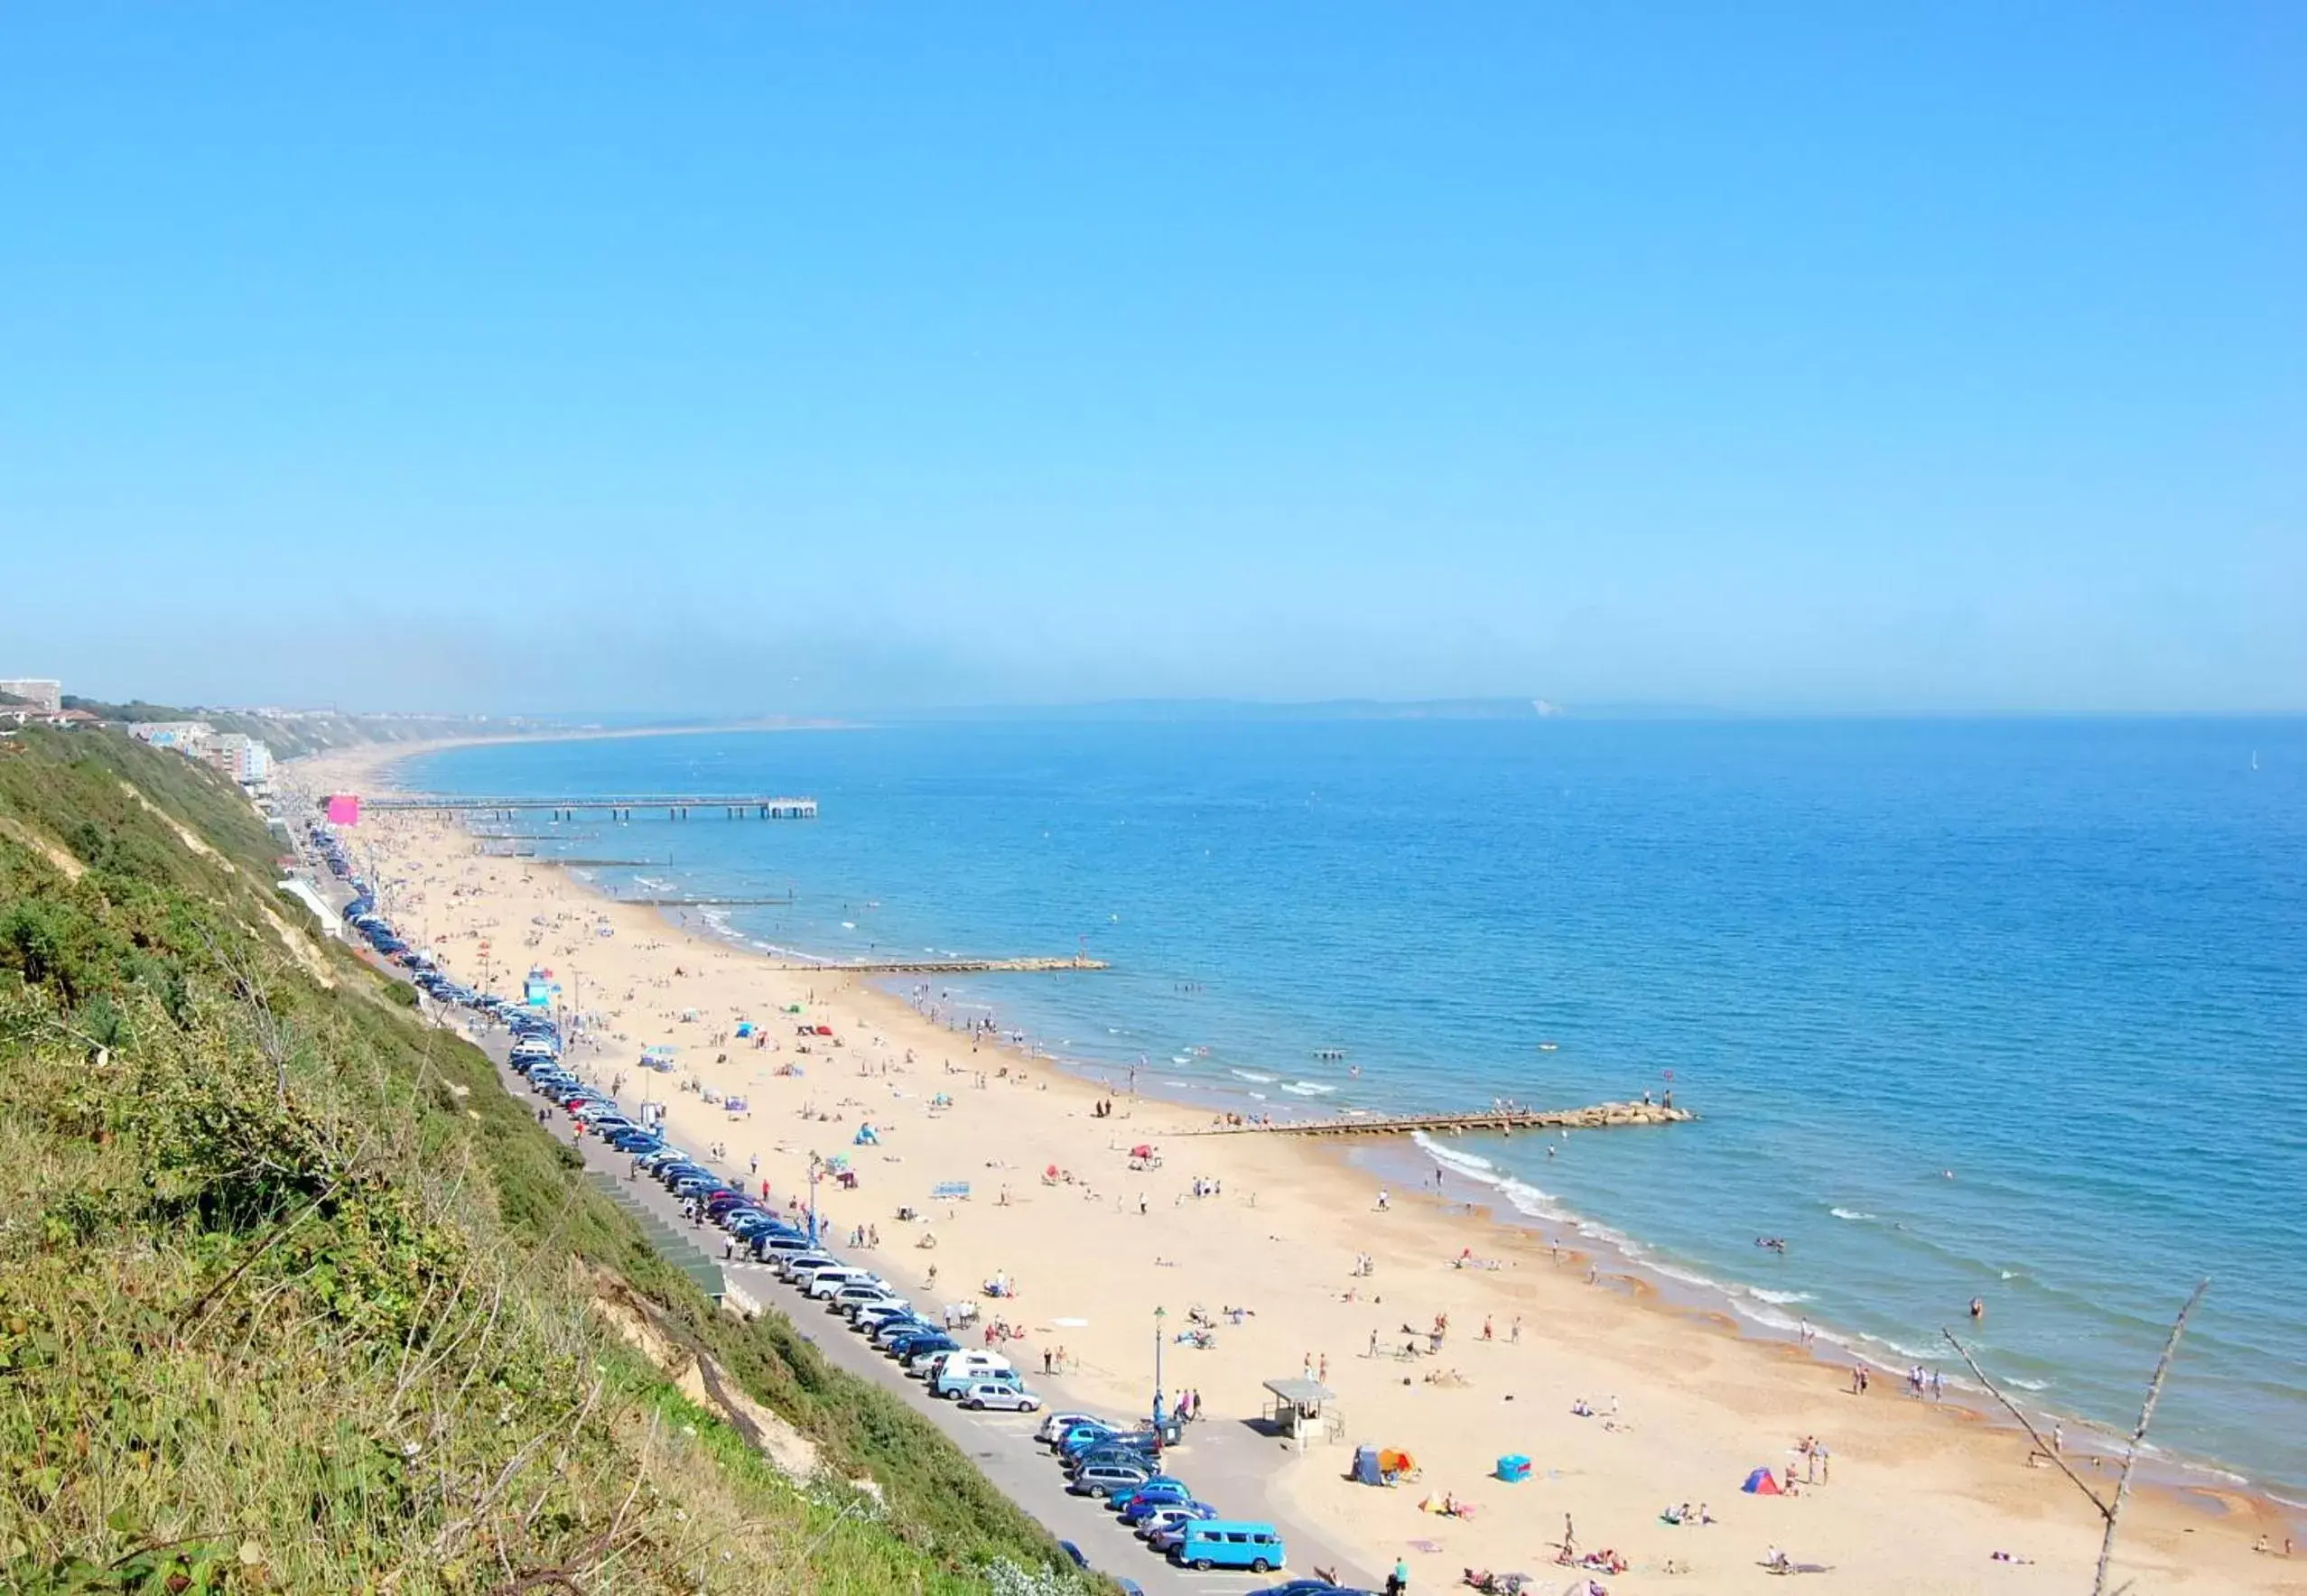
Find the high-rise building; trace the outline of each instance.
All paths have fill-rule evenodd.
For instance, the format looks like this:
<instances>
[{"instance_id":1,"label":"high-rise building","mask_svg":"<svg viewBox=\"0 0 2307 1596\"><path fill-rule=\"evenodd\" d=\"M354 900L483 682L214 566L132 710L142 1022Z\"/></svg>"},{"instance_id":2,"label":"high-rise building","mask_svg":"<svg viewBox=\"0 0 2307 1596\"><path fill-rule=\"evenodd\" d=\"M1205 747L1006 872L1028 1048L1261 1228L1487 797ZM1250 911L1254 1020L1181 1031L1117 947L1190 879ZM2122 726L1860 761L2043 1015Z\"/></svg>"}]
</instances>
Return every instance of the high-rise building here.
<instances>
[{"instance_id":1,"label":"high-rise building","mask_svg":"<svg viewBox=\"0 0 2307 1596\"><path fill-rule=\"evenodd\" d=\"M197 754L239 784L254 785L269 780L272 759L269 748L260 740L240 733L228 733L211 738Z\"/></svg>"}]
</instances>

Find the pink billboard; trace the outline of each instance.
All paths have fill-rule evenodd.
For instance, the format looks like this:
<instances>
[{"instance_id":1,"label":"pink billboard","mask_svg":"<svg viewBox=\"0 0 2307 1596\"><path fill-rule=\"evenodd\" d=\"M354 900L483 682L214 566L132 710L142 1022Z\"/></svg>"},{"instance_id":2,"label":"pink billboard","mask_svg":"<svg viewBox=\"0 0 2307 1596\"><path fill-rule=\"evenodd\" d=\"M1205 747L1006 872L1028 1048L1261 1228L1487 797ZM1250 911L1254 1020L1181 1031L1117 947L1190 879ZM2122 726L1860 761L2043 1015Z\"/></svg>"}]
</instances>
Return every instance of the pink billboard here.
<instances>
[{"instance_id":1,"label":"pink billboard","mask_svg":"<svg viewBox=\"0 0 2307 1596\"><path fill-rule=\"evenodd\" d=\"M326 803L326 816L330 824L348 827L357 825L359 819L359 801L357 795L340 794L329 796Z\"/></svg>"}]
</instances>

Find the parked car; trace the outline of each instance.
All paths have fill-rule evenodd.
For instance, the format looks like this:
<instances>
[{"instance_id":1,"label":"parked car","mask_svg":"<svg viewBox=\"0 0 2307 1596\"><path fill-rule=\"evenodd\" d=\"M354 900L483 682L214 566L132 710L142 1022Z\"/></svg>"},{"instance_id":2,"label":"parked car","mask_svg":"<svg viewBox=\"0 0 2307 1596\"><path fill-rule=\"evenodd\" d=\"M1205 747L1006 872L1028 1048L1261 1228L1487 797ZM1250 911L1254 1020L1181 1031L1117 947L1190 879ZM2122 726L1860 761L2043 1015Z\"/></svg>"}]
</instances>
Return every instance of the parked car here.
<instances>
[{"instance_id":1,"label":"parked car","mask_svg":"<svg viewBox=\"0 0 2307 1596\"><path fill-rule=\"evenodd\" d=\"M830 1299L829 1305L831 1311L847 1313L855 1308L879 1303L893 1303L904 1300L885 1282L870 1277L838 1285L826 1294Z\"/></svg>"},{"instance_id":2,"label":"parked car","mask_svg":"<svg viewBox=\"0 0 2307 1596\"><path fill-rule=\"evenodd\" d=\"M1068 1493L1084 1496L1102 1495L1118 1487L1139 1485L1151 1477L1150 1468L1118 1461L1098 1463L1078 1471L1067 1486Z\"/></svg>"},{"instance_id":3,"label":"parked car","mask_svg":"<svg viewBox=\"0 0 2307 1596\"><path fill-rule=\"evenodd\" d=\"M1182 1538L1183 1526L1187 1522L1216 1518L1217 1510L1205 1502L1193 1501L1155 1508L1135 1521L1134 1533L1153 1545L1165 1532L1175 1531L1172 1540ZM1167 1546L1157 1546L1166 1551Z\"/></svg>"},{"instance_id":4,"label":"parked car","mask_svg":"<svg viewBox=\"0 0 2307 1596\"><path fill-rule=\"evenodd\" d=\"M1157 1477L1148 1481L1136 1492L1116 1503L1122 1523L1135 1525L1158 1508L1181 1505L1193 1499L1191 1493L1182 1481L1167 1477Z\"/></svg>"},{"instance_id":5,"label":"parked car","mask_svg":"<svg viewBox=\"0 0 2307 1596\"><path fill-rule=\"evenodd\" d=\"M1053 1445L1069 1431L1079 1425L1102 1424L1095 1415L1075 1412L1057 1411L1047 1415L1037 1429L1036 1439L1041 1443Z\"/></svg>"},{"instance_id":6,"label":"parked car","mask_svg":"<svg viewBox=\"0 0 2307 1596\"><path fill-rule=\"evenodd\" d=\"M1149 1452L1125 1446L1102 1446L1093 1449L1073 1462L1068 1469L1070 1472L1079 1472L1082 1469L1109 1462L1121 1462L1142 1469L1149 1479L1159 1470L1158 1457Z\"/></svg>"},{"instance_id":7,"label":"parked car","mask_svg":"<svg viewBox=\"0 0 2307 1596\"><path fill-rule=\"evenodd\" d=\"M1108 1507L1115 1507L1139 1494L1167 1484L1177 1487L1182 1499L1191 1499L1190 1492L1185 1489L1183 1482L1168 1475L1156 1474L1132 1486L1115 1486L1102 1492Z\"/></svg>"},{"instance_id":8,"label":"parked car","mask_svg":"<svg viewBox=\"0 0 2307 1596\"><path fill-rule=\"evenodd\" d=\"M1023 1378L1015 1369L1006 1367L995 1369L950 1362L930 1379L930 1391L933 1396L957 1399L973 1385L981 1382L1004 1385L1022 1389Z\"/></svg>"},{"instance_id":9,"label":"parked car","mask_svg":"<svg viewBox=\"0 0 2307 1596\"><path fill-rule=\"evenodd\" d=\"M927 1333L891 1343L888 1350L891 1355L906 1365L909 1373L925 1373L927 1361L940 1354L958 1350L957 1343L941 1331L934 1330Z\"/></svg>"},{"instance_id":10,"label":"parked car","mask_svg":"<svg viewBox=\"0 0 2307 1596\"><path fill-rule=\"evenodd\" d=\"M839 1266L814 1271L805 1288L813 1298L831 1299L846 1287L861 1285L879 1285L883 1284L870 1270L850 1266Z\"/></svg>"},{"instance_id":11,"label":"parked car","mask_svg":"<svg viewBox=\"0 0 2307 1596\"><path fill-rule=\"evenodd\" d=\"M1069 1446L1060 1448L1060 1455L1071 1467L1101 1452L1121 1452L1150 1460L1158 1459L1160 1450L1159 1438L1150 1431L1112 1432L1108 1431L1082 1441L1077 1437L1069 1437Z\"/></svg>"},{"instance_id":12,"label":"parked car","mask_svg":"<svg viewBox=\"0 0 2307 1596\"><path fill-rule=\"evenodd\" d=\"M1014 1371L1008 1359L994 1352L971 1349L940 1350L926 1363L916 1363L916 1369L934 1382L951 1373L957 1376L966 1370L976 1369L987 1371Z\"/></svg>"},{"instance_id":13,"label":"parked car","mask_svg":"<svg viewBox=\"0 0 2307 1596\"><path fill-rule=\"evenodd\" d=\"M1019 1385L996 1379L969 1383L958 1395L957 1400L963 1407L976 1411L993 1410L1036 1412L1041 1406L1040 1398Z\"/></svg>"}]
</instances>

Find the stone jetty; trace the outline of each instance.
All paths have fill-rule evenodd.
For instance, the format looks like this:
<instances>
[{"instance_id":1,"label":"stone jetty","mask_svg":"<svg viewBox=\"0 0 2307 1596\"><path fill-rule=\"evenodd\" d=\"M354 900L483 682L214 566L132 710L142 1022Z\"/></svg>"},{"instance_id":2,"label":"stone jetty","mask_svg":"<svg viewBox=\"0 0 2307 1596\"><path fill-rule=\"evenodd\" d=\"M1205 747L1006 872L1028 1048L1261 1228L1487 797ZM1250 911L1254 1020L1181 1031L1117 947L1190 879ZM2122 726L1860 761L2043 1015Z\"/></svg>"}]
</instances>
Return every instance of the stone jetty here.
<instances>
[{"instance_id":1,"label":"stone jetty","mask_svg":"<svg viewBox=\"0 0 2307 1596\"><path fill-rule=\"evenodd\" d=\"M1692 1110L1653 1102L1626 1101L1562 1109L1504 1109L1469 1112L1385 1116L1349 1113L1328 1118L1208 1126L1180 1133L1193 1135L1261 1134L1325 1137L1400 1136L1422 1131L1429 1134L1512 1133L1518 1130L1583 1129L1688 1123L1698 1118Z\"/></svg>"}]
</instances>

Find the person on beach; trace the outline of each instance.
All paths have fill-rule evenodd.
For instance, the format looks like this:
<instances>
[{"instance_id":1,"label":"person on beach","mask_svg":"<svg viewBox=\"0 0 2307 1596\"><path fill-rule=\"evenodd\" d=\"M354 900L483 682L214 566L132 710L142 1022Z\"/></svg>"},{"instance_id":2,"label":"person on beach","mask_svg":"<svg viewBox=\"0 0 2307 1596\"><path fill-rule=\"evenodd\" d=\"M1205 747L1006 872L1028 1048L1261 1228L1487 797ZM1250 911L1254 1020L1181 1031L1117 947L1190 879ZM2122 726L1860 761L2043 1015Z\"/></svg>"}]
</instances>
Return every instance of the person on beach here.
<instances>
[{"instance_id":1,"label":"person on beach","mask_svg":"<svg viewBox=\"0 0 2307 1596\"><path fill-rule=\"evenodd\" d=\"M1377 1194L1375 1207L1378 1211L1390 1211L1390 1194L1386 1189L1381 1188Z\"/></svg>"},{"instance_id":2,"label":"person on beach","mask_svg":"<svg viewBox=\"0 0 2307 1596\"><path fill-rule=\"evenodd\" d=\"M1386 1589L1388 1596L1408 1596L1410 1588L1409 1574L1405 1560L1398 1555L1396 1564L1388 1575Z\"/></svg>"}]
</instances>

